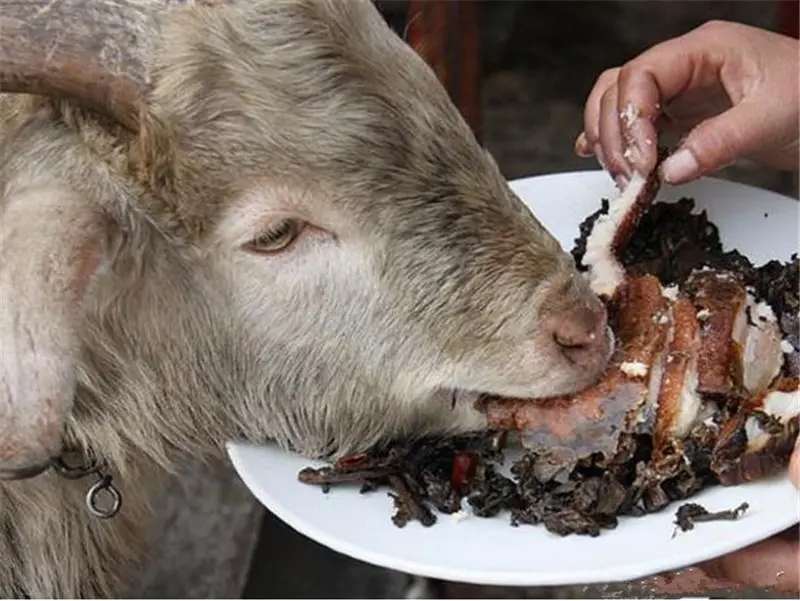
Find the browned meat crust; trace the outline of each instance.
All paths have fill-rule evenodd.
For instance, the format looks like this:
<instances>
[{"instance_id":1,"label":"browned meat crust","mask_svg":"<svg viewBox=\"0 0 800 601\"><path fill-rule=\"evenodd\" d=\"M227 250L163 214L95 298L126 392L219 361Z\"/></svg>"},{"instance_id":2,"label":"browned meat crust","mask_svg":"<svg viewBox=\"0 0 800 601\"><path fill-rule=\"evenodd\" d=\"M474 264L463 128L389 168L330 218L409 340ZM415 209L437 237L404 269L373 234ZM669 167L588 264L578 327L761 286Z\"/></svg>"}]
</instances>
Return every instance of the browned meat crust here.
<instances>
[{"instance_id":1,"label":"browned meat crust","mask_svg":"<svg viewBox=\"0 0 800 601\"><path fill-rule=\"evenodd\" d=\"M653 433L655 450L662 449L672 437L684 435L687 433L680 427L681 418L689 419L693 416L682 415L691 409L684 406L684 398L687 393L687 382L696 377L697 354L699 343L699 329L694 306L688 299L680 298L675 303L672 308L673 336L668 348L663 375L660 382L656 424Z\"/></svg>"},{"instance_id":2,"label":"browned meat crust","mask_svg":"<svg viewBox=\"0 0 800 601\"><path fill-rule=\"evenodd\" d=\"M528 452L512 466L512 480L494 470L497 450L491 434L397 442L322 470L303 470L302 481L326 486L349 481L361 482L363 491L391 485L397 507L396 525L413 518L428 526L437 520L428 505L444 513L458 512L464 499L477 517L490 517L508 509L512 524L541 524L552 533L598 535L603 529L616 527L617 516L655 512L708 486L736 484L773 475L786 467L798 436L800 413L800 342L798 285L800 262L795 255L789 263L772 262L757 268L736 251L723 252L716 230L703 213L693 214L691 201L685 198L673 204L658 203L643 215L623 250L619 245L627 233L612 239L626 271L607 300L610 320L619 338L618 350L601 382L574 397L543 400L483 399L491 429L515 430ZM610 209L605 201L601 210L581 224L581 236L572 252L580 266L591 224ZM738 516L741 509L706 516L700 507L688 505L682 512L696 521ZM754 359L764 350L772 359L753 370ZM755 301L765 301L774 315L767 320Z\"/></svg>"},{"instance_id":3,"label":"browned meat crust","mask_svg":"<svg viewBox=\"0 0 800 601\"><path fill-rule=\"evenodd\" d=\"M685 287L687 294L691 295L695 306L703 318L700 336L701 350L697 358L698 383L697 390L702 394L734 395L739 393L742 376L740 367L743 350L737 342L736 329L746 327L745 314L747 295L744 283L731 272L704 271L693 274L687 281Z\"/></svg>"}]
</instances>

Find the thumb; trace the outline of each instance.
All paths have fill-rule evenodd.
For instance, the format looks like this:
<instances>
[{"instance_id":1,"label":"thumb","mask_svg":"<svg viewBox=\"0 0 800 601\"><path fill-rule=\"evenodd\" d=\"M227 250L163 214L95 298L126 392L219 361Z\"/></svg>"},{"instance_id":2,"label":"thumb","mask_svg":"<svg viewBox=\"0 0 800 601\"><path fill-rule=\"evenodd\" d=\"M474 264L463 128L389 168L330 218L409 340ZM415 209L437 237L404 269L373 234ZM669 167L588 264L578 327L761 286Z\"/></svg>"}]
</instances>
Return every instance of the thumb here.
<instances>
[{"instance_id":1,"label":"thumb","mask_svg":"<svg viewBox=\"0 0 800 601\"><path fill-rule=\"evenodd\" d=\"M735 553L708 562L698 567L712 578L727 580L752 587L772 587L776 592L796 594L800 591L800 556L798 548L797 527L794 527L785 532Z\"/></svg>"},{"instance_id":2,"label":"thumb","mask_svg":"<svg viewBox=\"0 0 800 601\"><path fill-rule=\"evenodd\" d=\"M798 438L795 444L795 448L791 457L789 468L789 476L792 482L800 489L800 438Z\"/></svg>"},{"instance_id":3,"label":"thumb","mask_svg":"<svg viewBox=\"0 0 800 601\"><path fill-rule=\"evenodd\" d=\"M662 166L662 175L669 184L680 184L721 169L733 163L737 158L752 154L772 144L774 124L766 122L769 112L764 106L759 107L745 100L727 111L701 122L688 134L679 150L665 160Z\"/></svg>"}]
</instances>

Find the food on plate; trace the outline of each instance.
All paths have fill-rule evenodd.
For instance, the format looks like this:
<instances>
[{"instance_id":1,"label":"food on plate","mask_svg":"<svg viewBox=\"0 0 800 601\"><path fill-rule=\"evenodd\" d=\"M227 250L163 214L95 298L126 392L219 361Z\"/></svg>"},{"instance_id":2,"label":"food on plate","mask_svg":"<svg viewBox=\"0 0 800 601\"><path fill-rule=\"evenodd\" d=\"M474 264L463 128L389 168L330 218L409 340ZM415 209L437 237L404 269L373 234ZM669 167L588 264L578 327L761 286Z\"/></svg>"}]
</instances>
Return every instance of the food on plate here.
<instances>
[{"instance_id":1,"label":"food on plate","mask_svg":"<svg viewBox=\"0 0 800 601\"><path fill-rule=\"evenodd\" d=\"M326 492L332 484L355 483L360 485L362 492L368 492L382 486L389 486L395 502L396 513L392 519L397 526L402 527L413 518L425 525L432 525L437 519L430 507L446 514L456 514L461 508L461 500L470 494L476 515L496 515L500 510L510 508L509 502L516 493L515 484L495 473L492 461L502 459L497 437L483 434L445 438L425 438L398 442L363 453L341 459L333 466L316 469L306 468L299 473L300 482L321 485Z\"/></svg>"},{"instance_id":2,"label":"food on plate","mask_svg":"<svg viewBox=\"0 0 800 601\"><path fill-rule=\"evenodd\" d=\"M675 515L676 517L675 523L676 529L673 538L679 529L684 532L694 529L696 523L716 521L733 521L739 519L749 508L749 504L745 502L734 508L715 512L711 512L701 505L696 503L685 503L678 508Z\"/></svg>"},{"instance_id":3,"label":"food on plate","mask_svg":"<svg viewBox=\"0 0 800 601\"><path fill-rule=\"evenodd\" d=\"M627 277L627 272L620 260L620 254L637 228L641 219L653 201L660 187L659 171L655 168L648 177L635 173L621 195L612 204L605 202L602 210L592 215L582 228L580 232L586 236L580 243L583 262L588 268L588 277L593 290L598 296L610 299ZM659 156L659 164L667 154L661 149Z\"/></svg>"},{"instance_id":4,"label":"food on plate","mask_svg":"<svg viewBox=\"0 0 800 601\"><path fill-rule=\"evenodd\" d=\"M652 203L658 182L635 178L616 202L602 201L600 209L582 222L572 255L608 308L610 322L618 339L615 354L600 383L575 395L544 400L482 398L490 432L471 436L398 442L318 470L308 468L299 474L302 481L327 486L343 482L360 482L365 491L388 485L393 489L398 527L414 519L428 526L436 522L436 511L463 517L462 500L477 517L489 517L508 510L512 524L541 524L553 533L595 535L616 525L619 516L638 516L661 510L712 485L732 485L773 475L787 467L800 427L800 262L795 254L789 262L772 261L757 267L737 251L724 251L716 228L688 197L671 203ZM690 503L679 510L679 527L689 530L695 521L737 518L747 507L717 514ZM505 473L502 467L504 452L497 433L514 440L525 452Z\"/></svg>"}]
</instances>

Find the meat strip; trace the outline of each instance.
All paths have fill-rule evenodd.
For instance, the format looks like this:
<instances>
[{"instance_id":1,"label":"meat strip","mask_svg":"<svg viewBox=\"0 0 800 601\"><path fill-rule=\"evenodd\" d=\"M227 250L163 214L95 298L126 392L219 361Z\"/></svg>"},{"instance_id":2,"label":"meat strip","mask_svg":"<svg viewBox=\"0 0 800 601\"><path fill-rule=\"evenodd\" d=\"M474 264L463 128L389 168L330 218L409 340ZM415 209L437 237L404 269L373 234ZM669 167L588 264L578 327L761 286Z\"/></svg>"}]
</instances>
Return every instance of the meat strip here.
<instances>
[{"instance_id":1,"label":"meat strip","mask_svg":"<svg viewBox=\"0 0 800 601\"><path fill-rule=\"evenodd\" d=\"M618 198L610 202L608 212L597 217L587 238L582 262L588 269L588 275L591 288L599 296L611 299L626 279L626 271L619 258L626 244L633 234L646 209L654 200L660 187L660 178L655 168L647 177L635 173Z\"/></svg>"},{"instance_id":2,"label":"meat strip","mask_svg":"<svg viewBox=\"0 0 800 601\"><path fill-rule=\"evenodd\" d=\"M664 371L660 383L657 406L657 418L654 430L654 446L656 450L666 447L670 439L686 437L692 426L697 420L703 406L703 400L697 391L698 376L697 372L698 352L700 343L698 323L694 306L689 299L679 298L672 307L673 335L668 348Z\"/></svg>"},{"instance_id":3,"label":"meat strip","mask_svg":"<svg viewBox=\"0 0 800 601\"><path fill-rule=\"evenodd\" d=\"M576 461L595 453L611 456L617 451L620 434L627 432L649 433L655 419L655 404L647 401L652 400L650 379L653 366L663 352L670 329L668 302L657 279L650 275L629 279L620 291L618 302L620 348L603 378L598 384L574 396L539 400L509 399L489 399L486 406L489 429L520 430L523 446L543 452L551 460L539 462L537 478L545 481L570 472Z\"/></svg>"}]
</instances>

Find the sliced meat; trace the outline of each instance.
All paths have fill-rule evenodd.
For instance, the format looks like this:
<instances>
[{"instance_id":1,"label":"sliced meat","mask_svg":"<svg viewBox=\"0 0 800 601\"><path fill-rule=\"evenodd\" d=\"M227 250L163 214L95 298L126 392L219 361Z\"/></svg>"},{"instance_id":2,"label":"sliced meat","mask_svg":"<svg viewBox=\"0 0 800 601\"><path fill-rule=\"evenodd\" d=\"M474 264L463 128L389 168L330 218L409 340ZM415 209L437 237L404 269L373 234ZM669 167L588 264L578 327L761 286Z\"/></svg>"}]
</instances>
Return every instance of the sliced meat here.
<instances>
[{"instance_id":1,"label":"sliced meat","mask_svg":"<svg viewBox=\"0 0 800 601\"><path fill-rule=\"evenodd\" d=\"M611 456L617 451L620 435L624 433L648 433L652 431L656 410L652 383L653 373L660 382L660 372L655 368L663 358L671 324L667 300L657 279L650 275L629 279L620 291L616 307L619 323L619 349L604 377L598 384L574 396L544 400L490 399L486 405L489 429L522 430L521 442L524 446L544 457L537 465L542 481L570 472L576 461L595 453Z\"/></svg>"},{"instance_id":2,"label":"sliced meat","mask_svg":"<svg viewBox=\"0 0 800 601\"><path fill-rule=\"evenodd\" d=\"M658 169L654 169L647 178L636 172L618 198L610 202L608 212L596 219L587 238L582 263L588 268L588 276L591 288L599 296L611 299L626 279L626 271L619 259L622 250L632 235L646 209L653 201L660 187L660 179L658 175Z\"/></svg>"},{"instance_id":3,"label":"sliced meat","mask_svg":"<svg viewBox=\"0 0 800 601\"><path fill-rule=\"evenodd\" d=\"M695 309L691 301L685 298L679 298L672 307L673 334L668 348L663 375L660 382L657 405L657 418L654 430L654 449L663 449L671 439L686 437L700 416L704 403L697 390L698 380L697 366L700 343L700 335Z\"/></svg>"},{"instance_id":4,"label":"sliced meat","mask_svg":"<svg viewBox=\"0 0 800 601\"><path fill-rule=\"evenodd\" d=\"M726 396L737 396L741 390L741 359L744 351L738 341L746 340L747 316L747 292L743 283L731 273L711 270L702 270L692 274L686 282L685 290L692 300L697 311L697 316L700 323L700 348L697 365L698 382L697 389L699 393Z\"/></svg>"},{"instance_id":5,"label":"sliced meat","mask_svg":"<svg viewBox=\"0 0 800 601\"><path fill-rule=\"evenodd\" d=\"M698 391L702 394L710 394L728 397L749 396L765 391L779 374L783 365L784 355L780 328L774 313L766 302L757 302L747 290L744 284L734 273L707 269L693 273L686 282L685 291L693 300L701 327L698 367Z\"/></svg>"},{"instance_id":6,"label":"sliced meat","mask_svg":"<svg viewBox=\"0 0 800 601\"><path fill-rule=\"evenodd\" d=\"M753 395L766 391L781 371L784 359L784 352L781 333L775 314L770 306L764 301L758 302L748 294L747 309L748 325L742 330L734 333L743 334L743 337L735 340L739 348L742 349L740 357L741 365L736 371L742 375L742 385L747 393Z\"/></svg>"},{"instance_id":7,"label":"sliced meat","mask_svg":"<svg viewBox=\"0 0 800 601\"><path fill-rule=\"evenodd\" d=\"M649 432L656 419L658 396L666 364L668 347L674 334L674 327L671 309L672 297L654 276L640 276L633 279L619 290L615 305L617 326L625 354L619 366L622 373L629 377L647 382L647 394L640 405L636 433Z\"/></svg>"},{"instance_id":8,"label":"sliced meat","mask_svg":"<svg viewBox=\"0 0 800 601\"><path fill-rule=\"evenodd\" d=\"M723 426L712 456L711 468L723 485L732 485L764 478L778 473L787 467L798 437L798 430L800 426L800 380L792 377L777 381L769 391L753 397L743 404L739 412Z\"/></svg>"},{"instance_id":9,"label":"sliced meat","mask_svg":"<svg viewBox=\"0 0 800 601\"><path fill-rule=\"evenodd\" d=\"M616 452L621 434L629 429L637 414L637 409L647 394L647 383L639 379L633 379L624 375L617 366L612 366L599 384L574 397L543 400L496 399L487 403L487 416L490 429L520 430L520 442L526 448L535 452L540 458L535 467L535 476L541 481L562 480L568 476L577 461L596 453L609 457Z\"/></svg>"}]
</instances>

